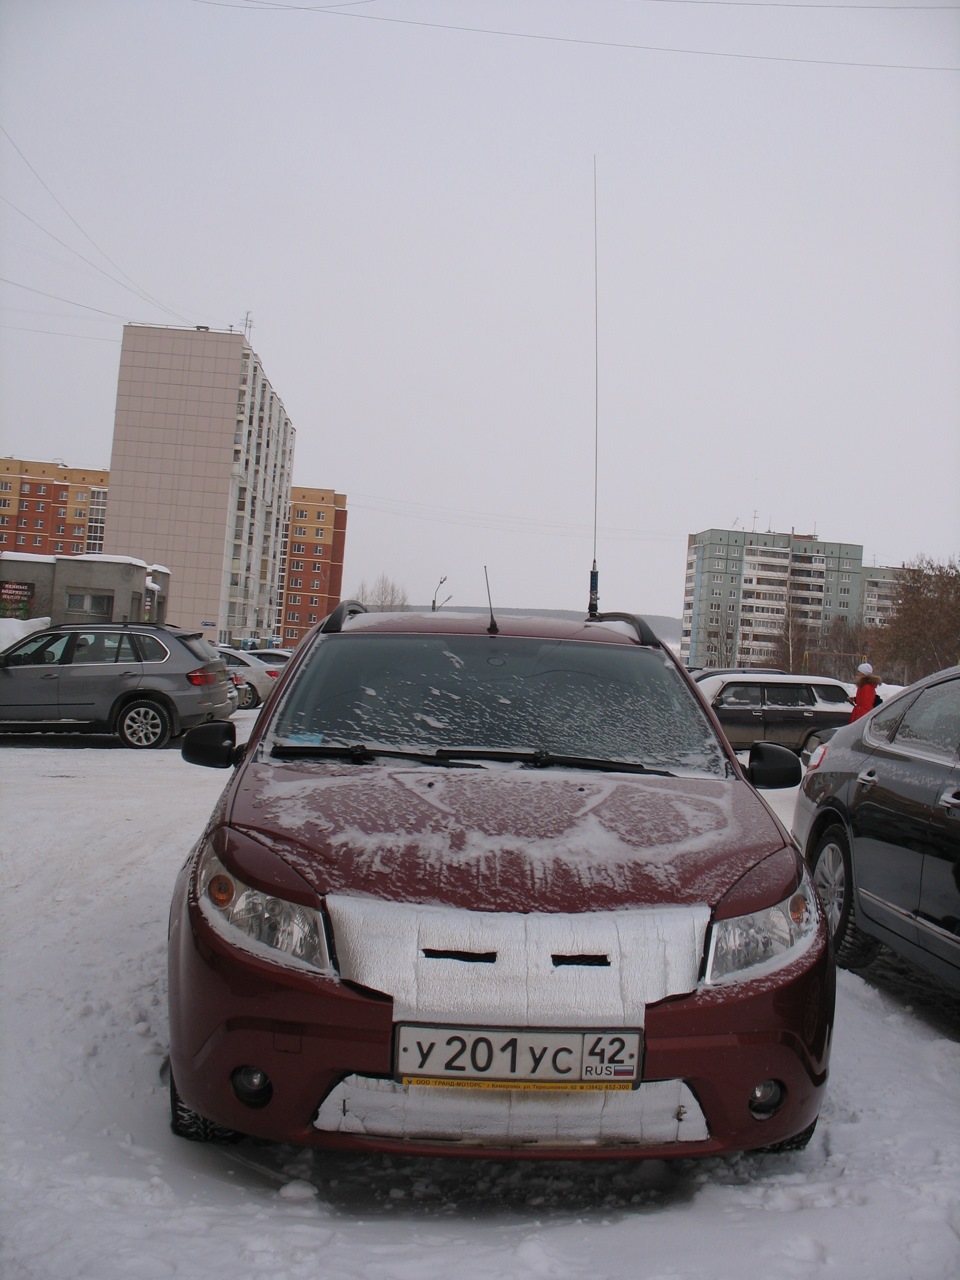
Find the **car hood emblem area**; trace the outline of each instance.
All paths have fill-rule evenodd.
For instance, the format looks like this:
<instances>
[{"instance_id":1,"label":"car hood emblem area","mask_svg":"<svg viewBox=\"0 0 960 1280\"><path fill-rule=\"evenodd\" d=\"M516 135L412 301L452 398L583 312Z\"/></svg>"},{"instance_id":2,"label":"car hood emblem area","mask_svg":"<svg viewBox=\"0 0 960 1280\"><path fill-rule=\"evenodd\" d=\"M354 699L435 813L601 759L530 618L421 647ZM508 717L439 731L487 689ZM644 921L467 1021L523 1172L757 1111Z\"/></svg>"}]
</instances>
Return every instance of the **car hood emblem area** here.
<instances>
[{"instance_id":1,"label":"car hood emblem area","mask_svg":"<svg viewBox=\"0 0 960 1280\"><path fill-rule=\"evenodd\" d=\"M710 912L708 906L656 907L579 914L493 913L331 894L326 899L341 977L393 997L395 1021L432 1018L447 1022L512 1026L580 1026L586 1017L592 1025L643 1027L646 1005L696 989Z\"/></svg>"}]
</instances>

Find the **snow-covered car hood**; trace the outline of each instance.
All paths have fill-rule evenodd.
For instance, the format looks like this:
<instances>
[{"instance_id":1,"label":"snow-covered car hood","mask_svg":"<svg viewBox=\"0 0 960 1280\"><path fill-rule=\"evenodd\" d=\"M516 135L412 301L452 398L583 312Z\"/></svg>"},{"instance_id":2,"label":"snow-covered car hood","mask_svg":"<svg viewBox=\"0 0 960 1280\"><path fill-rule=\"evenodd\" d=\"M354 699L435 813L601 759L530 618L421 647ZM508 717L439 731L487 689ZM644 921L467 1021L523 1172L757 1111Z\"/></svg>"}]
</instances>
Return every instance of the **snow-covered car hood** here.
<instances>
[{"instance_id":1,"label":"snow-covered car hood","mask_svg":"<svg viewBox=\"0 0 960 1280\"><path fill-rule=\"evenodd\" d=\"M229 842L237 872L262 883L271 879L272 858L261 860L256 851L265 845L319 894L340 893L485 911L587 912L640 906L714 904L755 864L786 845L783 830L750 786L740 778L666 777L600 773L566 769L539 770L499 764L475 768L441 769L386 761L361 765L327 761L275 761L257 758L244 761L216 817L246 839Z\"/></svg>"}]
</instances>

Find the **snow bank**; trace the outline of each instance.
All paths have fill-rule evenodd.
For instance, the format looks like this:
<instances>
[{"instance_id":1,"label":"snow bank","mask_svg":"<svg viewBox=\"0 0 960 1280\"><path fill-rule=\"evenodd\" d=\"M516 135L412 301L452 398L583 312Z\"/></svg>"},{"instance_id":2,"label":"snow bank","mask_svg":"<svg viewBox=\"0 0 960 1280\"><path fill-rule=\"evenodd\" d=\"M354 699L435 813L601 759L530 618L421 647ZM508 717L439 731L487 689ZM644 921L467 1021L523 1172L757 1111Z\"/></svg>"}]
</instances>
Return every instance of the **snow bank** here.
<instances>
[{"instance_id":1,"label":"snow bank","mask_svg":"<svg viewBox=\"0 0 960 1280\"><path fill-rule=\"evenodd\" d=\"M186 765L175 749L137 753L102 738L71 748L48 739L0 740L0 947L0 1068L3 1235L0 1272L14 1280L253 1280L422 1280L456 1273L458 1280L734 1280L746 1274L768 1280L870 1276L871 1280L953 1280L960 1271L960 1001L941 991L930 995L931 1015L851 974L841 973L832 1072L826 1105L812 1145L801 1154L706 1161L523 1163L338 1156L250 1142L214 1149L175 1139L169 1131L166 1092L166 922L173 880L223 787L224 774ZM788 822L795 793L766 793Z\"/></svg>"}]
</instances>

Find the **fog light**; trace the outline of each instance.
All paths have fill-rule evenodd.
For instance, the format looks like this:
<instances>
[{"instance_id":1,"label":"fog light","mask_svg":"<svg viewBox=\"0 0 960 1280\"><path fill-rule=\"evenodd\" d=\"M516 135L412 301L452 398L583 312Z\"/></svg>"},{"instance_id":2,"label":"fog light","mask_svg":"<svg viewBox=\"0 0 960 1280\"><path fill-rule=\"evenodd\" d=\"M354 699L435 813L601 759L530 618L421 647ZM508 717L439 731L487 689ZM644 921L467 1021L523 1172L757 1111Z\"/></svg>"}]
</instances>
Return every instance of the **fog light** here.
<instances>
[{"instance_id":1,"label":"fog light","mask_svg":"<svg viewBox=\"0 0 960 1280\"><path fill-rule=\"evenodd\" d=\"M785 1087L781 1082L774 1080L766 1080L757 1084L751 1092L748 1105L752 1115L758 1119L765 1119L774 1114L782 1104L786 1095Z\"/></svg>"},{"instance_id":2,"label":"fog light","mask_svg":"<svg viewBox=\"0 0 960 1280\"><path fill-rule=\"evenodd\" d=\"M273 1087L269 1077L264 1071L253 1066L245 1065L235 1069L230 1077L235 1094L241 1102L252 1108L260 1108L266 1106L272 1098Z\"/></svg>"}]
</instances>

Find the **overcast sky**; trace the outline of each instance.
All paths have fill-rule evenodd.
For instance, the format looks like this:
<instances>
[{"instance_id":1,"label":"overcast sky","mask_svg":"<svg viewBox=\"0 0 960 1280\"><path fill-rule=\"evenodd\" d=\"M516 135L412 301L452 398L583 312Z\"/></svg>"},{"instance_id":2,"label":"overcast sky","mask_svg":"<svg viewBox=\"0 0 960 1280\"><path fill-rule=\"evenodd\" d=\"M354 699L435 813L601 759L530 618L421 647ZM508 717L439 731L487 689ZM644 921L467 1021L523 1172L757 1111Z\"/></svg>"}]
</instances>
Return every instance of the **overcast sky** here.
<instances>
[{"instance_id":1,"label":"overcast sky","mask_svg":"<svg viewBox=\"0 0 960 1280\"><path fill-rule=\"evenodd\" d=\"M229 0L0 0L1 276L0 453L94 467L109 466L122 322L245 327L298 432L294 483L336 488L349 498L345 593L384 572L424 604L444 575L451 606L484 604L486 564L495 605L585 609L595 525L601 608L681 614L687 533L709 527L790 530L863 545L867 563L898 564L924 553L942 561L960 552L960 11L957 4L732 3L728 0L374 0L331 7Z\"/></svg>"}]
</instances>

